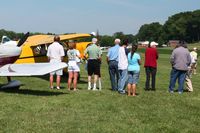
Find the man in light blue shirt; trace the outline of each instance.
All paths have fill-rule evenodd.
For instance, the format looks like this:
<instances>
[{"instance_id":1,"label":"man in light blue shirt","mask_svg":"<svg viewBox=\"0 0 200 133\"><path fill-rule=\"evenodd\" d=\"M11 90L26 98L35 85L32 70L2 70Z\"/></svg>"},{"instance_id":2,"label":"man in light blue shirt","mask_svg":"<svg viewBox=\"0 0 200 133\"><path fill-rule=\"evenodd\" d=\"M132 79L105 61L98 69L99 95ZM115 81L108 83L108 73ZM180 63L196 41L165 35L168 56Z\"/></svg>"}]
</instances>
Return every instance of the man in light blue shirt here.
<instances>
[{"instance_id":1,"label":"man in light blue shirt","mask_svg":"<svg viewBox=\"0 0 200 133\"><path fill-rule=\"evenodd\" d=\"M120 41L120 39L115 39L115 46L111 47L108 51L107 58L107 62L109 66L109 71L111 83L112 89L113 91L117 91L118 89L118 83L117 83L119 78L118 71L118 56L120 45L119 47Z\"/></svg>"}]
</instances>

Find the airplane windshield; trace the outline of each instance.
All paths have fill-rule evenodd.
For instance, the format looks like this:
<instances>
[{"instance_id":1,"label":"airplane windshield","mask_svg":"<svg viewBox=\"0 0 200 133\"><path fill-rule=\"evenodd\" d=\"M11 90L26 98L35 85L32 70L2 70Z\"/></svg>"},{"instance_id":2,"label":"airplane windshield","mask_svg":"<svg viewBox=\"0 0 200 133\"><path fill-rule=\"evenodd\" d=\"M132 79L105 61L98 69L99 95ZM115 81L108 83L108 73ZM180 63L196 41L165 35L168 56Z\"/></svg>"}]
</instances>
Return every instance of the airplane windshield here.
<instances>
[{"instance_id":1,"label":"airplane windshield","mask_svg":"<svg viewBox=\"0 0 200 133\"><path fill-rule=\"evenodd\" d=\"M47 45L45 44L38 46L34 48L34 54L37 55L46 55L47 51Z\"/></svg>"},{"instance_id":2,"label":"airplane windshield","mask_svg":"<svg viewBox=\"0 0 200 133\"><path fill-rule=\"evenodd\" d=\"M11 39L6 36L3 36L2 39L2 43L5 43L11 40Z\"/></svg>"}]
</instances>

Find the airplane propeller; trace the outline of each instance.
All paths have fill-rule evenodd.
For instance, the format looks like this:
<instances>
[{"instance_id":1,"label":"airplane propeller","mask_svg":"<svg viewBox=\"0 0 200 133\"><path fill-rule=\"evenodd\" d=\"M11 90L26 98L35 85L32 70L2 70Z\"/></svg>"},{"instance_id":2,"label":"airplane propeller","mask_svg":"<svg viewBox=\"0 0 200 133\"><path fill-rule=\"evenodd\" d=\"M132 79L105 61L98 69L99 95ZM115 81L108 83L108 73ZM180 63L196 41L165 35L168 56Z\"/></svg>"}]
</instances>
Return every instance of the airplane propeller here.
<instances>
[{"instance_id":1,"label":"airplane propeller","mask_svg":"<svg viewBox=\"0 0 200 133\"><path fill-rule=\"evenodd\" d=\"M22 44L23 46L23 44L27 39L29 36L29 32L27 32L20 40L17 45L19 48Z\"/></svg>"}]
</instances>

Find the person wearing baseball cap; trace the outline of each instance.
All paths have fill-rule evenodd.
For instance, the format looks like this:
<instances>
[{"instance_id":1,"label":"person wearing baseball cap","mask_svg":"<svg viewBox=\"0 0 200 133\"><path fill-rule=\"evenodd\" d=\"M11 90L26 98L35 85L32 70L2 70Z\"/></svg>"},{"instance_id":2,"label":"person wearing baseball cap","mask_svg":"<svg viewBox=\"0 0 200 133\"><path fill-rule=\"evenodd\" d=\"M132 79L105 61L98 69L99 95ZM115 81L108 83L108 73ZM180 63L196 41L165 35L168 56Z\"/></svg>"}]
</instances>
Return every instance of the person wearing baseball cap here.
<instances>
[{"instance_id":1,"label":"person wearing baseball cap","mask_svg":"<svg viewBox=\"0 0 200 133\"><path fill-rule=\"evenodd\" d=\"M101 51L100 49L96 44L98 40L97 38L93 38L92 40L92 44L86 48L85 52L84 50L84 55L85 57L88 56L88 63L87 67L88 75L88 90L94 89L92 90L97 90L96 83L98 79L98 77L100 73L100 64L99 60L101 60ZM91 87L92 75L94 75L94 84L93 88Z\"/></svg>"},{"instance_id":2,"label":"person wearing baseball cap","mask_svg":"<svg viewBox=\"0 0 200 133\"><path fill-rule=\"evenodd\" d=\"M157 43L153 41L153 42L150 43L148 48L146 48L145 55L145 61L144 65L146 74L146 76L145 91L153 90L154 92L156 88L155 87L156 76L157 68L157 60L159 56L158 57L158 53L156 47L159 44ZM150 86L150 77L151 79L151 89Z\"/></svg>"}]
</instances>

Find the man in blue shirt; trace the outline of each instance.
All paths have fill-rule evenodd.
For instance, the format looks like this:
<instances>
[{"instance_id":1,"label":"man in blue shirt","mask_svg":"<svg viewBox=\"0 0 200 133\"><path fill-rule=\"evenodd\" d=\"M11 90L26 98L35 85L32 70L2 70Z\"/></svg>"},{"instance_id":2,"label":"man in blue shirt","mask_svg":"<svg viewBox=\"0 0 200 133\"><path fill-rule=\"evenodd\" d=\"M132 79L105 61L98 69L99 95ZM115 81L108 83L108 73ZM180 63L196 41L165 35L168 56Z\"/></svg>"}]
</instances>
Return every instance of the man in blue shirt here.
<instances>
[{"instance_id":1,"label":"man in blue shirt","mask_svg":"<svg viewBox=\"0 0 200 133\"><path fill-rule=\"evenodd\" d=\"M115 39L115 46L111 47L108 51L107 58L107 62L109 66L109 71L111 83L112 89L113 91L117 91L118 89L118 83L117 83L119 78L118 71L118 56L120 45L119 47L120 41L120 39Z\"/></svg>"}]
</instances>

